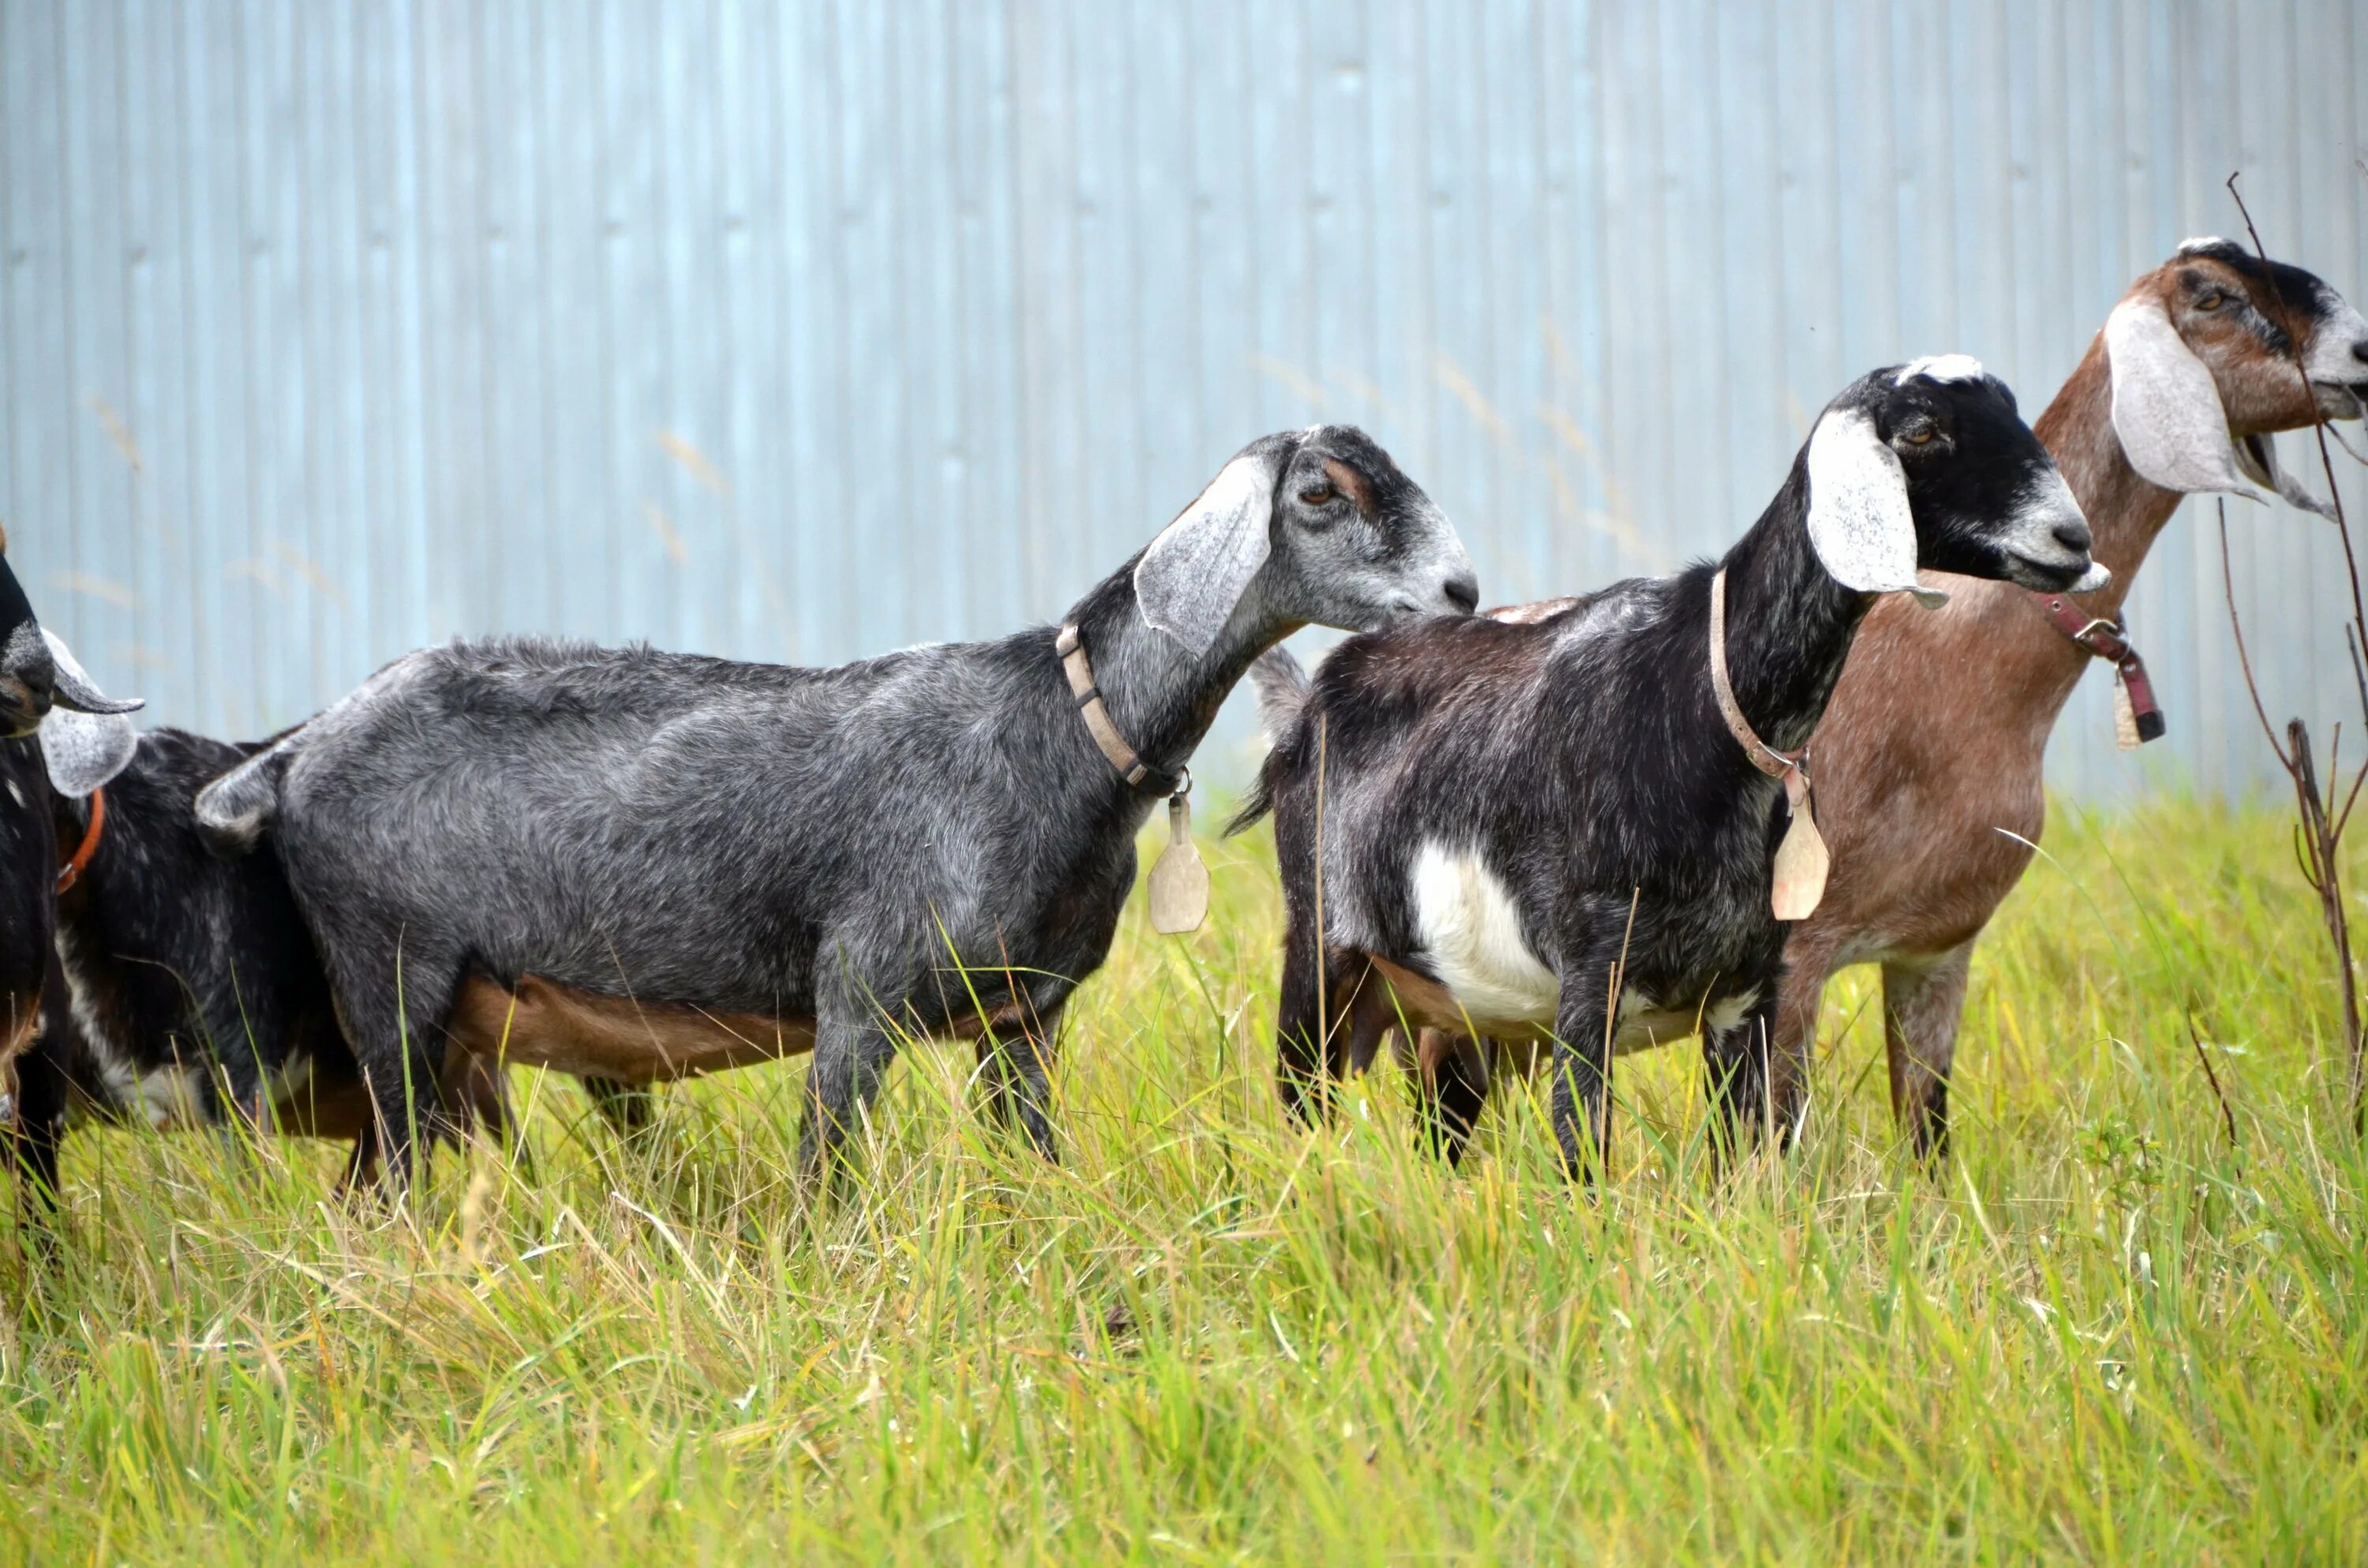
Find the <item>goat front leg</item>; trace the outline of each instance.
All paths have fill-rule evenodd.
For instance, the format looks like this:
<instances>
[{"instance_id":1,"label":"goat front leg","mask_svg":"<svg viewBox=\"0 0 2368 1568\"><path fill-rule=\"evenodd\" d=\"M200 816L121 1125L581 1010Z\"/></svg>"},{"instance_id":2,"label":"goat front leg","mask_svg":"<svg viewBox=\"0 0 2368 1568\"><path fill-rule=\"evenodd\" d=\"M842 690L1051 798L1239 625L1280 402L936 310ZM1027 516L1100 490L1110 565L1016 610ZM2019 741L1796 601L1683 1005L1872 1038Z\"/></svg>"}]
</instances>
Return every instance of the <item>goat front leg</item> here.
<instances>
[{"instance_id":1,"label":"goat front leg","mask_svg":"<svg viewBox=\"0 0 2368 1568\"><path fill-rule=\"evenodd\" d=\"M1057 1033L1066 997L1035 1005L1026 1024L1006 1038L991 1030L981 1035L977 1047L981 1074L986 1085L986 1106L1000 1126L1019 1126L1039 1155L1051 1164L1060 1164L1056 1136L1050 1114L1051 1068L1056 1057Z\"/></svg>"},{"instance_id":2,"label":"goat front leg","mask_svg":"<svg viewBox=\"0 0 2368 1568\"><path fill-rule=\"evenodd\" d=\"M1894 1117L1921 1158L1935 1159L1946 1153L1949 1133L1949 1085L1968 979L1972 940L1935 958L1917 962L1893 961L1883 964L1886 1049Z\"/></svg>"},{"instance_id":3,"label":"goat front leg","mask_svg":"<svg viewBox=\"0 0 2368 1568\"><path fill-rule=\"evenodd\" d=\"M1618 948L1604 951L1600 944L1586 944L1579 949L1582 956L1562 969L1552 1062L1551 1119L1567 1176L1573 1180L1591 1184L1609 1168L1610 1137L1609 1078L1611 1054L1611 973Z\"/></svg>"},{"instance_id":4,"label":"goat front leg","mask_svg":"<svg viewBox=\"0 0 2368 1568\"><path fill-rule=\"evenodd\" d=\"M1769 1074L1770 1115L1788 1138L1797 1130L1806 1113L1808 1091L1826 984L1833 971L1835 952L1830 943L1797 933L1788 939L1783 954L1784 970L1778 982Z\"/></svg>"}]
</instances>

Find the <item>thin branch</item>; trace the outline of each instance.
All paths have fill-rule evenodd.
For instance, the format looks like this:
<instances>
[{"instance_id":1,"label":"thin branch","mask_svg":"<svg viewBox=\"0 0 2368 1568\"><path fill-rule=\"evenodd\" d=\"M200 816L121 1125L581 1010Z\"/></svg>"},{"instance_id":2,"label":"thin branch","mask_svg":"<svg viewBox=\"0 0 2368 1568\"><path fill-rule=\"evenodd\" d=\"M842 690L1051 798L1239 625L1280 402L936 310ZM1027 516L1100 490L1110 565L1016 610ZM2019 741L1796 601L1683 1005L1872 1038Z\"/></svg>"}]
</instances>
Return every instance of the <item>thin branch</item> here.
<instances>
[{"instance_id":1,"label":"thin branch","mask_svg":"<svg viewBox=\"0 0 2368 1568\"><path fill-rule=\"evenodd\" d=\"M2219 533L2222 548L2225 596L2245 684L2256 714L2271 748L2284 769L2291 775L2294 766L2279 741L2275 727L2269 718L2251 666L2234 594L2233 573L2226 526L2225 499L2217 503Z\"/></svg>"},{"instance_id":2,"label":"thin branch","mask_svg":"<svg viewBox=\"0 0 2368 1568\"><path fill-rule=\"evenodd\" d=\"M2186 1013L2190 1038L2223 1117L2226 1138L2231 1150L2238 1145L2238 1134L2232 1108L2211 1061L2209 1053L2201 1039L2192 1000Z\"/></svg>"}]
</instances>

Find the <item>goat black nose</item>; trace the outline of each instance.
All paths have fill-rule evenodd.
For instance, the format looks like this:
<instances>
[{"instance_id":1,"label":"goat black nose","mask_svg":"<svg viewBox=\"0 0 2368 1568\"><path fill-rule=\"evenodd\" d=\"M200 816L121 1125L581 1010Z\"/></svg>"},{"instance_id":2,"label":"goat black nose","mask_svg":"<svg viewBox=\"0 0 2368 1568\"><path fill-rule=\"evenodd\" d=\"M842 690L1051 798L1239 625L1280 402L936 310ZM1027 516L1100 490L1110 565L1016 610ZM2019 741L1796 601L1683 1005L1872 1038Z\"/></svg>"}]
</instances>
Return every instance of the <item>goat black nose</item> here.
<instances>
[{"instance_id":1,"label":"goat black nose","mask_svg":"<svg viewBox=\"0 0 2368 1568\"><path fill-rule=\"evenodd\" d=\"M2368 364L2368 338L2353 343L2351 350L2353 358L2364 364Z\"/></svg>"},{"instance_id":2,"label":"goat black nose","mask_svg":"<svg viewBox=\"0 0 2368 1568\"><path fill-rule=\"evenodd\" d=\"M2075 519L2055 525L2052 530L2054 540L2068 551L2085 554L2089 551L2092 543L2090 530L2083 520Z\"/></svg>"},{"instance_id":3,"label":"goat black nose","mask_svg":"<svg viewBox=\"0 0 2368 1568\"><path fill-rule=\"evenodd\" d=\"M1470 614L1476 610L1479 595L1476 575L1468 573L1451 579L1444 585L1444 592L1447 598L1463 613Z\"/></svg>"}]
</instances>

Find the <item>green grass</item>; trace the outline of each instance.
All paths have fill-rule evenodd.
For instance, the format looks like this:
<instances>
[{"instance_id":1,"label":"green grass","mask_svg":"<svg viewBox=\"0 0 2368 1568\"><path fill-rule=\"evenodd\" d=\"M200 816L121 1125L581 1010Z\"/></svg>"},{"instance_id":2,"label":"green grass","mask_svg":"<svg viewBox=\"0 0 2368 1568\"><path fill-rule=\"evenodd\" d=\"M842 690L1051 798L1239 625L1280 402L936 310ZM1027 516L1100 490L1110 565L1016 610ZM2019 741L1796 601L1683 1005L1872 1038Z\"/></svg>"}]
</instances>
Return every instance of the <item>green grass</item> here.
<instances>
[{"instance_id":1,"label":"green grass","mask_svg":"<svg viewBox=\"0 0 2368 1568\"><path fill-rule=\"evenodd\" d=\"M779 1558L1369 1561L1384 1558L2330 1560L2368 1558L2368 1292L2361 1240L2363 1154L2344 1131L2331 989L2281 821L2184 804L2056 831L1978 958L1959 1069L1957 1160L1928 1176L1902 1155L1890 1130L1867 971L1833 988L1813 1121L1796 1154L1710 1180L1693 1047L1622 1063L1615 1179L1591 1202L1558 1178L1539 1105L1520 1096L1492 1110L1476 1161L1458 1176L1413 1156L1401 1083L1383 1069L1314 1137L1280 1121L1269 1085L1277 896L1264 848L1215 847L1217 915L1186 943L1150 936L1137 897L1112 962L1080 995L1058 1078L1067 1164L1048 1168L967 1108L964 1048L909 1053L884 1098L863 1193L817 1214L801 1210L791 1174L799 1064L741 1073L671 1095L654 1153L620 1150L566 1082L528 1074L531 1171L485 1149L448 1155L405 1214L344 1210L327 1199L336 1151L298 1142L254 1153L211 1138L80 1131L70 1142L66 1256L46 1282L0 1260L1 1561L698 1563ZM2186 1024L2190 1004L2237 1114L2231 1150Z\"/></svg>"}]
</instances>

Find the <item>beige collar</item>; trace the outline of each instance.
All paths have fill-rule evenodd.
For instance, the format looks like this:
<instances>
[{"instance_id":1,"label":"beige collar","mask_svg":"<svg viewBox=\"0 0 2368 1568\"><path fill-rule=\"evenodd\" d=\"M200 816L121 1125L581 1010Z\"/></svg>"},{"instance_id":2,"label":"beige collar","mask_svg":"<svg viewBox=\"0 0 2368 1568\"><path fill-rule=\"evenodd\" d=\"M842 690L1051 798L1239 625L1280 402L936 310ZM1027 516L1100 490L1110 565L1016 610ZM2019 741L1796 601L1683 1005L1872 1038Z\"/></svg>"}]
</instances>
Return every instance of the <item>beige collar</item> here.
<instances>
[{"instance_id":1,"label":"beige collar","mask_svg":"<svg viewBox=\"0 0 2368 1568\"><path fill-rule=\"evenodd\" d=\"M1771 867L1771 910L1777 920L1805 920L1820 903L1829 870L1829 854L1814 821L1807 766L1808 747L1789 755L1771 746L1758 735L1741 710L1731 686L1725 655L1725 568L1718 570L1710 585L1710 662L1714 698L1728 729L1757 769L1783 782L1791 822Z\"/></svg>"},{"instance_id":2,"label":"beige collar","mask_svg":"<svg viewBox=\"0 0 2368 1568\"><path fill-rule=\"evenodd\" d=\"M1731 686L1725 654L1725 567L1715 572L1710 586L1710 664L1714 696L1721 714L1731 733L1755 767L1765 775L1790 782L1794 776L1804 775L1809 754L1805 746L1795 756L1776 749L1759 737L1741 710Z\"/></svg>"},{"instance_id":3,"label":"beige collar","mask_svg":"<svg viewBox=\"0 0 2368 1568\"><path fill-rule=\"evenodd\" d=\"M1097 687L1091 664L1077 626L1071 622L1061 627L1055 643L1071 690L1087 729L1100 751L1130 786L1140 788L1147 785L1163 793L1176 790L1182 780L1156 774L1120 733Z\"/></svg>"}]
</instances>

